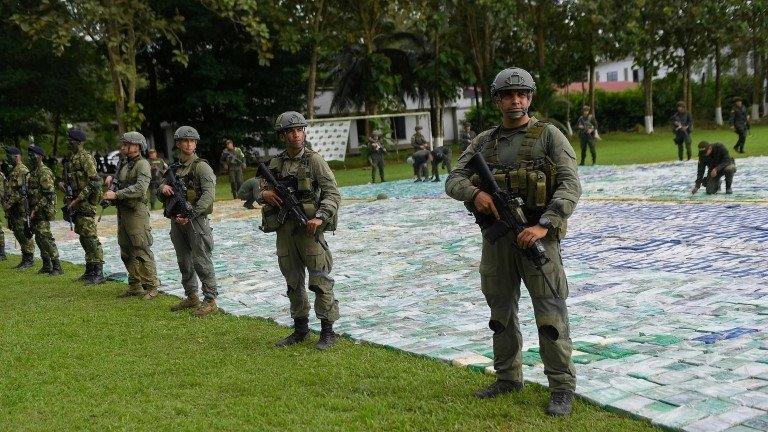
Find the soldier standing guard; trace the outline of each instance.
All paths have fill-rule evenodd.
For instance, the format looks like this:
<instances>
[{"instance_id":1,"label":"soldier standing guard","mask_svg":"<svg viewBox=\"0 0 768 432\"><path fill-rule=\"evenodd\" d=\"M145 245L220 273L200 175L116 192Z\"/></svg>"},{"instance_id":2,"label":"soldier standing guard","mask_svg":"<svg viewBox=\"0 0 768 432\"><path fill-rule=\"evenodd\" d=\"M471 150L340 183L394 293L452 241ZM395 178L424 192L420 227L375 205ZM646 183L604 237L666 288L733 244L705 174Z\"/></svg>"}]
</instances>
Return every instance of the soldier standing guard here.
<instances>
[{"instance_id":1,"label":"soldier standing guard","mask_svg":"<svg viewBox=\"0 0 768 432\"><path fill-rule=\"evenodd\" d=\"M125 159L113 178L107 179L109 183L116 182L114 189L105 191L103 199L114 202L117 208L118 240L122 260L129 275L127 290L119 297L142 296L146 300L151 300L157 296L158 281L154 258L151 248L153 241L147 205L147 192L151 179L151 168L149 162L141 156L148 149L145 137L140 132L126 132L122 138L121 154L125 154Z\"/></svg>"},{"instance_id":2,"label":"soldier standing guard","mask_svg":"<svg viewBox=\"0 0 768 432\"><path fill-rule=\"evenodd\" d=\"M195 316L202 317L217 311L216 299L218 294L216 277L212 261L213 237L208 215L212 214L215 195L216 177L208 162L196 156L196 147L201 137L195 128L188 126L181 126L174 133L175 143L180 152L180 160L170 168L178 182L184 185L187 191L186 195L178 198L185 199L192 207L192 219L180 214L168 215L171 219L170 237L176 253L186 299L171 307L172 312L196 307ZM173 184L169 184L169 176L167 172L157 192L167 211L175 193L180 192ZM203 302L199 301L197 277L202 284Z\"/></svg>"},{"instance_id":3,"label":"soldier standing guard","mask_svg":"<svg viewBox=\"0 0 768 432\"><path fill-rule=\"evenodd\" d=\"M381 182L385 182L384 175L384 157L388 152L380 140L380 133L378 130L374 130L371 135L369 146L369 161L371 165L371 183L375 183L375 179L376 171L378 170Z\"/></svg>"},{"instance_id":4,"label":"soldier standing guard","mask_svg":"<svg viewBox=\"0 0 768 432\"><path fill-rule=\"evenodd\" d=\"M96 170L96 163L93 157L84 148L86 134L82 131L71 128L68 132L68 143L72 153L65 168L66 174L60 186L66 195L69 186L73 193L63 209L65 213L65 220L70 220L74 225L74 230L79 236L80 241L85 253L86 269L80 279L89 284L96 284L104 282L103 271L103 250L97 234L96 215L96 207L100 201L102 193L102 180Z\"/></svg>"},{"instance_id":5,"label":"soldier standing guard","mask_svg":"<svg viewBox=\"0 0 768 432\"><path fill-rule=\"evenodd\" d=\"M476 137L476 133L471 130L471 126L470 122L465 120L463 124L463 129L460 133L459 138L460 145L460 149L463 153L470 144L471 144L472 140Z\"/></svg>"},{"instance_id":6,"label":"soldier standing guard","mask_svg":"<svg viewBox=\"0 0 768 432\"><path fill-rule=\"evenodd\" d=\"M224 142L226 147L222 154L222 158L225 162L228 168L230 180L231 191L233 198L237 198L237 193L243 183L243 169L246 165L245 160L245 156L241 149L234 146L232 139L228 139Z\"/></svg>"},{"instance_id":7,"label":"soldier standing guard","mask_svg":"<svg viewBox=\"0 0 768 432\"><path fill-rule=\"evenodd\" d=\"M151 173L151 178L149 188L149 197L151 210L155 210L155 206L157 199L157 189L161 182L166 169L168 169L168 166L164 160L157 157L157 153L155 149L150 149L148 152L148 161L150 165Z\"/></svg>"},{"instance_id":8,"label":"soldier standing guard","mask_svg":"<svg viewBox=\"0 0 768 432\"><path fill-rule=\"evenodd\" d=\"M733 148L736 151L740 153L744 153L744 148L747 132L749 128L749 124L750 118L747 112L746 108L743 104L743 99L739 97L735 98L734 107L731 112L731 116L732 128L738 136L737 142Z\"/></svg>"},{"instance_id":9,"label":"soldier standing guard","mask_svg":"<svg viewBox=\"0 0 768 432\"><path fill-rule=\"evenodd\" d=\"M678 101L676 109L676 113L672 116L671 120L674 137L674 142L678 148L678 157L681 162L683 159L683 146L684 144L688 160L690 160L692 155L691 145L692 119L691 114L686 111L686 104L682 101Z\"/></svg>"},{"instance_id":10,"label":"soldier standing guard","mask_svg":"<svg viewBox=\"0 0 768 432\"><path fill-rule=\"evenodd\" d=\"M6 193L3 197L3 203L9 227L20 246L22 254L22 261L14 267L22 270L34 266L34 244L31 226L27 226L29 208L28 203L28 183L29 169L21 162L21 151L15 147L5 147L6 157L9 164L13 167L8 176L6 184Z\"/></svg>"},{"instance_id":11,"label":"soldier standing guard","mask_svg":"<svg viewBox=\"0 0 768 432\"><path fill-rule=\"evenodd\" d=\"M45 154L43 149L35 145L29 145L28 153L31 170L29 181L29 208L31 209L30 218L35 240L39 248L43 266L38 270L38 274L46 273L55 276L63 273L59 259L59 255L55 240L51 232L50 222L55 217L57 197L53 172L44 164Z\"/></svg>"},{"instance_id":12,"label":"soldier standing guard","mask_svg":"<svg viewBox=\"0 0 768 432\"><path fill-rule=\"evenodd\" d=\"M585 163L587 146L589 148L592 160L592 165L595 165L596 161L596 154L595 145L597 125L594 115L590 114L590 107L586 105L582 107L582 113L577 122L577 127L581 143L581 160L580 164L582 167Z\"/></svg>"},{"instance_id":13,"label":"soldier standing guard","mask_svg":"<svg viewBox=\"0 0 768 432\"><path fill-rule=\"evenodd\" d=\"M411 144L414 150L413 158L420 161L418 164L414 163L416 182L426 181L428 177L427 170L428 170L427 165L433 160L429 145L426 139L421 132L423 126L417 125L415 128L415 132L411 139ZM421 162L424 157L425 161Z\"/></svg>"},{"instance_id":14,"label":"soldier standing guard","mask_svg":"<svg viewBox=\"0 0 768 432\"><path fill-rule=\"evenodd\" d=\"M307 122L299 112L289 111L279 115L274 126L279 137L286 145L286 150L270 160L269 168L278 180L297 184L297 198L302 204L308 222L306 227L301 227L295 219L287 218L281 225L276 215L283 202L266 181L262 179L262 191L257 201L263 204L262 231L267 232L277 231L276 247L280 269L286 280L291 316L294 320L294 331L275 345L281 347L302 342L309 335L308 318L310 307L305 285L306 271L309 275L309 290L315 293L315 312L322 325L317 348L323 350L334 344L337 338L332 325L339 317L338 302L335 298L333 290L334 281L329 274L332 269L332 258L328 245L323 236L323 232L335 230L340 196L333 173L322 156L304 146Z\"/></svg>"},{"instance_id":15,"label":"soldier standing guard","mask_svg":"<svg viewBox=\"0 0 768 432\"><path fill-rule=\"evenodd\" d=\"M493 173L511 178L512 169L516 178L525 178L530 184L520 188L520 182L506 182L500 186L507 189L510 194L526 199L522 209L529 221L538 221L523 230L516 239L511 232L492 244L484 238L480 263L481 289L491 310L489 326L493 333L494 366L498 380L487 388L475 394L482 399L523 389L521 356L522 340L517 316L521 279L529 290L538 331L540 353L549 382L551 400L545 412L554 416L570 414L576 381L574 364L571 360L572 345L566 302L568 287L560 253L560 242L566 233L566 220L572 213L581 194L574 151L567 139L554 125L529 117L528 112L536 85L531 75L521 68L508 68L498 73L491 87L492 97L503 115L503 125L481 132L462 155L446 181L445 190L449 196L466 203L480 213L499 217L492 196L481 190L476 172L467 164L478 151L485 157ZM530 248L538 239L543 243L549 262L541 268L553 286L549 289L539 269L524 255L523 248Z\"/></svg>"}]
</instances>

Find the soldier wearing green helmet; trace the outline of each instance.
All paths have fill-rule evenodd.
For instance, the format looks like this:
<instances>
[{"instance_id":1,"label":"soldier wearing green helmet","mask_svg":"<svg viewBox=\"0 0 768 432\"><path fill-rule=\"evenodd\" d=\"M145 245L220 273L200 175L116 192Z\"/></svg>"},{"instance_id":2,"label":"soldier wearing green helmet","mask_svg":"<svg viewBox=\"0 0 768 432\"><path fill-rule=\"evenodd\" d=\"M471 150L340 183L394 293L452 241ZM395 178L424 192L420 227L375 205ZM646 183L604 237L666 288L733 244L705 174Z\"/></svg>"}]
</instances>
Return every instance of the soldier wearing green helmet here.
<instances>
[{"instance_id":1,"label":"soldier wearing green helmet","mask_svg":"<svg viewBox=\"0 0 768 432\"><path fill-rule=\"evenodd\" d=\"M149 217L147 192L151 181L151 171L150 164L143 156L147 149L146 139L141 133L133 131L123 134L121 141L121 153L125 155L125 160L112 178L108 178L108 183L115 182L114 188L108 188L102 199L115 203L117 210L117 232L121 258L128 273L128 288L120 297L142 296L146 300L151 300L157 296L158 281L154 256L151 248L153 241Z\"/></svg>"},{"instance_id":2,"label":"soldier wearing green helmet","mask_svg":"<svg viewBox=\"0 0 768 432\"><path fill-rule=\"evenodd\" d=\"M333 173L322 156L306 147L305 142L307 121L299 112L289 111L278 116L275 125L275 130L287 149L270 160L269 169L278 181L291 184L296 191L296 197L301 203L308 222L305 228L292 218L287 218L281 223L277 215L282 202L271 186L263 180L257 201L262 204L262 230L266 232L277 232L276 246L279 266L287 285L287 295L290 301L290 313L294 321L293 332L275 344L280 347L296 344L305 340L309 334L308 319L310 308L306 286L307 274L309 290L315 293L315 314L321 322L320 338L316 346L322 350L334 345L336 338L332 325L339 317L339 307L333 291L334 281L330 274L333 262L329 247L323 236L323 232L335 230L340 196Z\"/></svg>"},{"instance_id":3,"label":"soldier wearing green helmet","mask_svg":"<svg viewBox=\"0 0 768 432\"><path fill-rule=\"evenodd\" d=\"M527 227L516 237L511 233L492 244L484 238L480 263L481 289L491 310L489 326L493 333L494 367L498 378L491 386L475 394L482 399L522 389L523 384L521 356L522 340L517 315L521 280L529 291L538 328L540 353L549 382L550 399L546 412L554 416L570 414L576 381L574 364L571 360L572 345L566 303L568 288L560 254L560 243L566 232L566 220L572 213L581 194L574 151L566 137L553 125L529 116L528 110L537 86L529 72L519 68L508 68L498 73L491 87L493 99L503 115L502 124L479 134L459 159L456 167L450 174L444 187L448 195L485 214L498 216L498 211L490 194L482 190L478 175L468 163L477 152L484 156L501 188L524 200L523 212L533 224ZM537 240L542 240L549 262L542 268L554 287L550 290L535 265L524 256L523 249L531 247Z\"/></svg>"},{"instance_id":4,"label":"soldier wearing green helmet","mask_svg":"<svg viewBox=\"0 0 768 432\"><path fill-rule=\"evenodd\" d=\"M102 198L102 186L103 182L97 171L95 159L84 147L86 135L83 131L71 128L68 132L68 143L72 154L64 169L66 173L60 187L66 193L67 189L66 182L73 192L72 199L64 204L70 219L74 225L74 231L79 235L80 241L85 253L86 270L80 279L89 284L96 284L104 282L103 271L103 250L98 237L96 221L96 207Z\"/></svg>"},{"instance_id":5,"label":"soldier wearing green helmet","mask_svg":"<svg viewBox=\"0 0 768 432\"><path fill-rule=\"evenodd\" d=\"M212 214L215 195L216 176L207 161L196 156L196 150L200 137L196 129L190 126L181 126L174 133L175 143L180 152L180 161L170 167L177 180L186 186L187 192L186 200L192 205L194 218L189 219L183 216L174 216L171 220L170 237L175 249L186 298L170 308L173 311L196 308L195 315L201 317L219 311L215 301L218 295L216 277L212 261L213 237L208 215ZM158 195L165 206L169 204L172 196L176 193L173 186L168 181L169 175L165 176L158 189ZM197 278L201 282L204 302L199 301Z\"/></svg>"},{"instance_id":6,"label":"soldier wearing green helmet","mask_svg":"<svg viewBox=\"0 0 768 432\"><path fill-rule=\"evenodd\" d=\"M63 273L60 263L58 250L50 228L50 222L55 217L57 197L53 172L43 163L45 156L44 150L33 144L28 147L28 154L31 169L29 179L29 203L32 231L39 249L43 266L38 270L38 274L46 273L55 276Z\"/></svg>"}]
</instances>

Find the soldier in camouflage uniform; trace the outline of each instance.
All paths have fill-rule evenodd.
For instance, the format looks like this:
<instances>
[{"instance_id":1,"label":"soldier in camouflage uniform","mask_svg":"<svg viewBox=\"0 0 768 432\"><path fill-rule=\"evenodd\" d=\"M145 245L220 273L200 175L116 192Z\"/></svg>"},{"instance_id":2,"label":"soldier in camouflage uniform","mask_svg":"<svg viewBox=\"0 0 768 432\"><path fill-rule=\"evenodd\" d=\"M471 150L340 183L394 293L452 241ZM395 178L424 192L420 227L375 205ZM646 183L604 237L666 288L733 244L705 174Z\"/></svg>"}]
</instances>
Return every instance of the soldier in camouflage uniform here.
<instances>
[{"instance_id":1,"label":"soldier in camouflage uniform","mask_svg":"<svg viewBox=\"0 0 768 432\"><path fill-rule=\"evenodd\" d=\"M476 133L471 130L471 125L467 120L463 124L463 130L461 131L459 136L460 148L462 152L466 150L467 147L471 144L472 140L476 137Z\"/></svg>"},{"instance_id":2,"label":"soldier in camouflage uniform","mask_svg":"<svg viewBox=\"0 0 768 432\"><path fill-rule=\"evenodd\" d=\"M686 111L686 106L685 102L681 101L677 103L675 114L672 116L671 121L674 137L674 142L678 148L678 157L681 162L683 159L683 146L685 145L687 160L690 160L692 155L691 142L692 122L692 118L690 113Z\"/></svg>"},{"instance_id":3,"label":"soldier in camouflage uniform","mask_svg":"<svg viewBox=\"0 0 768 432\"><path fill-rule=\"evenodd\" d=\"M85 132L71 128L68 132L68 143L73 154L71 155L65 168L67 174L60 186L62 190L66 192L65 183L69 183L74 193L73 198L70 202L66 202L65 208L74 226L74 231L79 235L80 243L84 250L86 266L85 273L79 278L88 284L98 284L104 282L103 271L103 250L98 237L96 221L96 207L100 201L102 193L102 180L96 169L96 163L92 155L83 148L86 138Z\"/></svg>"},{"instance_id":4,"label":"soldier in camouflage uniform","mask_svg":"<svg viewBox=\"0 0 768 432\"><path fill-rule=\"evenodd\" d=\"M6 180L6 193L3 198L3 203L9 227L20 246L22 253L22 261L14 268L25 269L32 267L34 263L34 244L31 226L27 226L27 219L28 215L24 207L28 202L28 195L29 169L22 163L20 150L14 147L6 147L6 158L13 167Z\"/></svg>"},{"instance_id":5,"label":"soldier in camouflage uniform","mask_svg":"<svg viewBox=\"0 0 768 432\"><path fill-rule=\"evenodd\" d=\"M421 161L422 157L426 157L426 161L414 165L416 181L426 181L428 177L427 171L429 162L432 162L432 157L429 144L421 132L423 126L417 125L415 128L415 132L411 139L411 145L414 150L413 159Z\"/></svg>"},{"instance_id":6,"label":"soldier in camouflage uniform","mask_svg":"<svg viewBox=\"0 0 768 432\"><path fill-rule=\"evenodd\" d=\"M385 182L384 175L384 158L387 153L386 148L380 140L380 133L378 130L374 130L371 135L369 146L369 162L371 165L371 183L375 183L376 172L378 171L381 182Z\"/></svg>"},{"instance_id":7,"label":"soldier in camouflage uniform","mask_svg":"<svg viewBox=\"0 0 768 432\"><path fill-rule=\"evenodd\" d=\"M29 205L31 212L30 216L35 240L39 248L43 266L39 269L38 274L46 273L55 276L63 273L59 259L59 254L50 226L50 222L55 217L57 197L53 172L44 164L45 154L43 149L31 144L28 149L28 153L31 170L29 181Z\"/></svg>"},{"instance_id":8,"label":"soldier in camouflage uniform","mask_svg":"<svg viewBox=\"0 0 768 432\"><path fill-rule=\"evenodd\" d=\"M732 128L738 136L737 143L733 146L734 150L740 153L744 153L744 147L749 126L750 117L747 113L746 107L743 104L743 98L737 97L734 102L734 107L731 112L731 118Z\"/></svg>"},{"instance_id":9,"label":"soldier in camouflage uniform","mask_svg":"<svg viewBox=\"0 0 768 432\"><path fill-rule=\"evenodd\" d=\"M147 192L151 179L151 164L141 156L148 149L145 137L140 132L128 132L123 135L121 153L126 156L111 182L116 182L114 189L105 191L103 200L113 201L117 208L118 238L122 260L128 273L128 288L120 297L142 296L146 300L151 300L157 296L158 281L154 258L151 248L153 241L147 205Z\"/></svg>"},{"instance_id":10,"label":"soldier in camouflage uniform","mask_svg":"<svg viewBox=\"0 0 768 432\"><path fill-rule=\"evenodd\" d=\"M148 152L148 161L150 165L151 173L151 178L149 188L149 197L151 210L155 210L155 206L157 199L157 189L162 181L163 176L168 166L164 160L157 157L157 153L155 149L150 149Z\"/></svg>"},{"instance_id":11,"label":"soldier in camouflage uniform","mask_svg":"<svg viewBox=\"0 0 768 432\"><path fill-rule=\"evenodd\" d=\"M568 288L560 254L560 243L566 231L566 220L572 213L581 194L574 151L567 139L554 125L529 117L528 111L536 85L531 75L521 68L508 68L498 74L491 85L492 96L503 115L503 125L480 133L461 157L446 181L445 190L449 196L469 204L482 214L499 216L491 196L480 189L478 177L468 163L474 154L479 152L484 156L501 187L527 200L523 209L529 221L538 221L523 230L517 238L511 233L492 244L484 238L480 263L481 289L491 310L489 326L493 332L494 366L498 381L475 395L486 398L522 389L523 384L521 356L522 340L517 316L521 279L530 293L539 335L539 347L551 393L547 413L554 416L570 414L576 380L574 364L571 360L572 345L566 303ZM552 293L534 264L526 258L521 248L530 248L538 239L542 241L550 261L542 268L558 295Z\"/></svg>"},{"instance_id":12,"label":"soldier in camouflage uniform","mask_svg":"<svg viewBox=\"0 0 768 432\"><path fill-rule=\"evenodd\" d=\"M586 105L582 107L582 113L577 122L577 127L581 143L581 160L580 164L582 167L585 163L587 146L589 149L592 160L592 165L595 165L596 161L595 141L596 139L597 124L594 115L590 114L590 107Z\"/></svg>"},{"instance_id":13,"label":"soldier in camouflage uniform","mask_svg":"<svg viewBox=\"0 0 768 432\"><path fill-rule=\"evenodd\" d=\"M222 159L228 167L231 191L233 198L237 198L237 192L243 183L243 170L246 164L245 161L245 156L243 152L240 148L236 147L231 139L227 139L225 142L226 147L222 153Z\"/></svg>"},{"instance_id":14,"label":"soldier in camouflage uniform","mask_svg":"<svg viewBox=\"0 0 768 432\"><path fill-rule=\"evenodd\" d=\"M186 199L193 207L194 218L190 219L179 215L172 218L170 236L175 249L186 298L170 308L173 312L196 307L195 316L202 317L217 311L216 299L218 294L216 277L212 261L213 237L208 217L213 211L216 183L216 177L208 162L196 156L196 148L201 135L191 126L181 126L174 134L175 143L180 152L179 165L175 164L169 168L180 182L186 185L187 191ZM175 193L173 185L168 184L168 173L158 189L158 196L166 207L170 204ZM201 283L204 300L201 304L198 296L198 277Z\"/></svg>"},{"instance_id":15,"label":"soldier in camouflage uniform","mask_svg":"<svg viewBox=\"0 0 768 432\"><path fill-rule=\"evenodd\" d=\"M288 218L280 225L277 214L282 202L266 181L262 181L262 192L258 199L263 205L262 210L263 232L277 231L276 247L280 269L286 280L291 316L294 320L294 330L289 336L277 342L277 346L285 346L302 342L309 335L308 320L310 306L305 285L306 271L309 275L309 290L315 293L315 314L321 322L321 331L317 348L323 350L334 344L336 339L332 324L339 318L339 307L333 291L334 280L330 276L333 261L328 245L324 239L323 232L335 229L340 196L333 173L322 157L317 153L304 147L306 120L299 112L289 111L279 115L274 126L279 137L286 145L286 150L270 160L269 168L278 180L297 184L297 197L302 204L308 220L307 227L301 227L293 218Z\"/></svg>"}]
</instances>

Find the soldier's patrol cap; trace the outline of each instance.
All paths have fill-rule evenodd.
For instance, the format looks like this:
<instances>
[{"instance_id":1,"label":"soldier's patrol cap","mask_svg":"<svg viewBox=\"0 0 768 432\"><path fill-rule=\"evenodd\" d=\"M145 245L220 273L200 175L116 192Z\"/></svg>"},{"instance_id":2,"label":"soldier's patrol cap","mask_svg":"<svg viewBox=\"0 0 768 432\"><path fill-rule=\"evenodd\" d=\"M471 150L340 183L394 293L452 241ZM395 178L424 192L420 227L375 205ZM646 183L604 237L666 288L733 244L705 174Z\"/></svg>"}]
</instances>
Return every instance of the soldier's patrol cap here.
<instances>
[{"instance_id":1,"label":"soldier's patrol cap","mask_svg":"<svg viewBox=\"0 0 768 432\"><path fill-rule=\"evenodd\" d=\"M156 151L153 147L152 149L150 149L149 148L148 153L152 154L150 153L156 153Z\"/></svg>"},{"instance_id":2,"label":"soldier's patrol cap","mask_svg":"<svg viewBox=\"0 0 768 432\"><path fill-rule=\"evenodd\" d=\"M85 142L87 138L85 133L81 130L75 129L69 129L67 135L69 140L75 141L78 142Z\"/></svg>"},{"instance_id":3,"label":"soldier's patrol cap","mask_svg":"<svg viewBox=\"0 0 768 432\"><path fill-rule=\"evenodd\" d=\"M44 157L46 156L44 150L40 147L36 145L33 144L28 146L28 153L38 155Z\"/></svg>"},{"instance_id":4,"label":"soldier's patrol cap","mask_svg":"<svg viewBox=\"0 0 768 432\"><path fill-rule=\"evenodd\" d=\"M21 154L21 152L18 148L10 146L4 148L6 153L6 155L10 155L12 156Z\"/></svg>"},{"instance_id":5,"label":"soldier's patrol cap","mask_svg":"<svg viewBox=\"0 0 768 432\"><path fill-rule=\"evenodd\" d=\"M418 125L415 127L415 130L422 130L423 128L422 126Z\"/></svg>"},{"instance_id":6,"label":"soldier's patrol cap","mask_svg":"<svg viewBox=\"0 0 768 432\"><path fill-rule=\"evenodd\" d=\"M710 146L711 145L709 142L705 141L701 141L698 145L699 150L703 150Z\"/></svg>"},{"instance_id":7,"label":"soldier's patrol cap","mask_svg":"<svg viewBox=\"0 0 768 432\"><path fill-rule=\"evenodd\" d=\"M738 96L737 96L733 98L734 103L737 102L743 102L743 98Z\"/></svg>"}]
</instances>

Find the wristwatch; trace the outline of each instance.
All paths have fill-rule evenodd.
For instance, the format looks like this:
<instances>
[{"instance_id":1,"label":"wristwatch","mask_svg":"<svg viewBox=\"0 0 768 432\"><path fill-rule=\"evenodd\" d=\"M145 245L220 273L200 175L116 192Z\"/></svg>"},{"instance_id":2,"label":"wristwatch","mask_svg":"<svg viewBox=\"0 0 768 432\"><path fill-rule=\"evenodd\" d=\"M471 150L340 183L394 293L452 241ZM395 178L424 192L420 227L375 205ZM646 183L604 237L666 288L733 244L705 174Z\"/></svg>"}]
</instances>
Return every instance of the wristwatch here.
<instances>
[{"instance_id":1,"label":"wristwatch","mask_svg":"<svg viewBox=\"0 0 768 432\"><path fill-rule=\"evenodd\" d=\"M542 226L548 229L552 229L554 227L553 226L549 218L545 216L543 216L539 219L538 224L538 225Z\"/></svg>"}]
</instances>

